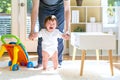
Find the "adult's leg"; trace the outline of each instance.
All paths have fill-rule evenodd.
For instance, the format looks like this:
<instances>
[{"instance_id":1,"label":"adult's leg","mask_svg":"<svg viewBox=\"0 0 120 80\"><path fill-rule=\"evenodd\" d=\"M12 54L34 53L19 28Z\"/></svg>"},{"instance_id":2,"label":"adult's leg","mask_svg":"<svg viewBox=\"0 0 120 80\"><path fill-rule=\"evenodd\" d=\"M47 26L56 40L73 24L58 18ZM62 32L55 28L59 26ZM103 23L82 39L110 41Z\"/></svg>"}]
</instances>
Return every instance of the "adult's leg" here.
<instances>
[{"instance_id":1,"label":"adult's leg","mask_svg":"<svg viewBox=\"0 0 120 80\"><path fill-rule=\"evenodd\" d=\"M42 64L42 38L38 38L38 45L37 49L38 57L38 64Z\"/></svg>"},{"instance_id":2,"label":"adult's leg","mask_svg":"<svg viewBox=\"0 0 120 80\"><path fill-rule=\"evenodd\" d=\"M38 44L37 48L38 58L38 63L35 67L34 65L34 68L38 68L42 66L42 38L38 38Z\"/></svg>"},{"instance_id":3,"label":"adult's leg","mask_svg":"<svg viewBox=\"0 0 120 80\"><path fill-rule=\"evenodd\" d=\"M58 26L59 32L60 30L63 34L64 26L64 8L65 7L61 6L55 11L56 18L57 17L58 22ZM58 39L58 61L59 65L62 65L63 56L62 55L64 47L63 43L63 39Z\"/></svg>"},{"instance_id":4,"label":"adult's leg","mask_svg":"<svg viewBox=\"0 0 120 80\"><path fill-rule=\"evenodd\" d=\"M62 64L63 58L62 52L63 53L64 46L63 43L63 39L58 39L58 58L59 68Z\"/></svg>"}]
</instances>

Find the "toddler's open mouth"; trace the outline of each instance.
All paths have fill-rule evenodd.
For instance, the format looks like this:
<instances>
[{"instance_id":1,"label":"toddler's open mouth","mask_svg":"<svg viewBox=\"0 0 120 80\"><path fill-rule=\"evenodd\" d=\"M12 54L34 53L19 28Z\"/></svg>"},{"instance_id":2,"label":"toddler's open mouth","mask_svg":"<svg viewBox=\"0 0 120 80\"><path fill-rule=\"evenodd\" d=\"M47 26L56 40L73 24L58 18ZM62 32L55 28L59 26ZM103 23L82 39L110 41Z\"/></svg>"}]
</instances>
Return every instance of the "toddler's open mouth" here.
<instances>
[{"instance_id":1,"label":"toddler's open mouth","mask_svg":"<svg viewBox=\"0 0 120 80\"><path fill-rule=\"evenodd\" d=\"M49 27L49 29L53 29L53 27Z\"/></svg>"}]
</instances>

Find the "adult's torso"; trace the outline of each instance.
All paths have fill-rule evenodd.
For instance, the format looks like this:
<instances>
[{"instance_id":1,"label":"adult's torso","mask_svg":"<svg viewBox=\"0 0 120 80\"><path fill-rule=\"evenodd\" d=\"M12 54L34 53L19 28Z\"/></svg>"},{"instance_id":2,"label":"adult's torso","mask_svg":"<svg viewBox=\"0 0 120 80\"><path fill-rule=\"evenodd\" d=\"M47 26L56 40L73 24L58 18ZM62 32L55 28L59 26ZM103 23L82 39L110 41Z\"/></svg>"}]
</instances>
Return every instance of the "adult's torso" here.
<instances>
[{"instance_id":1,"label":"adult's torso","mask_svg":"<svg viewBox=\"0 0 120 80\"><path fill-rule=\"evenodd\" d=\"M56 5L61 3L62 2L64 1L62 0L40 0L40 2L44 3L42 4L51 5Z\"/></svg>"}]
</instances>

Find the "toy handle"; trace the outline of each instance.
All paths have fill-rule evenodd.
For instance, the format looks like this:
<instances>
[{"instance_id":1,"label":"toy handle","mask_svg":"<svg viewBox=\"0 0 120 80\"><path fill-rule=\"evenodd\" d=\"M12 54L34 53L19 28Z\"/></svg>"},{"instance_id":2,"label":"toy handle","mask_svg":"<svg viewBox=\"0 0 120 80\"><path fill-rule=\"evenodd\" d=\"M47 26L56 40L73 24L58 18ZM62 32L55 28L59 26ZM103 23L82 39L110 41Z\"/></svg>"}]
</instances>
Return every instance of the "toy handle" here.
<instances>
[{"instance_id":1,"label":"toy handle","mask_svg":"<svg viewBox=\"0 0 120 80\"><path fill-rule=\"evenodd\" d=\"M14 35L10 34L6 34L1 36L1 40L3 44L6 44L5 40L3 39L8 38L15 38L17 40L16 44L20 44L21 43L19 38Z\"/></svg>"}]
</instances>

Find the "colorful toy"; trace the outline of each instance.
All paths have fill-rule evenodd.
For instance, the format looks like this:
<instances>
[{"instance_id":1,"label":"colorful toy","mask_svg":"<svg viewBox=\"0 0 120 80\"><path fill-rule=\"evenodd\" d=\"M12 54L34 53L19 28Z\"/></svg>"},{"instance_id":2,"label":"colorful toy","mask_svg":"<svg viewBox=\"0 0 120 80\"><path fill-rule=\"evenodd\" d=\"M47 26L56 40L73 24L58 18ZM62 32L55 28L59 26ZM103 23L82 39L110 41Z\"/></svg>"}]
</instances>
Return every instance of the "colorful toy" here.
<instances>
[{"instance_id":1,"label":"colorful toy","mask_svg":"<svg viewBox=\"0 0 120 80\"><path fill-rule=\"evenodd\" d=\"M7 52L9 55L11 60L8 62L8 66L10 66L10 70L14 71L19 70L19 65L23 66L27 66L27 68L32 68L33 67L33 63L29 60L28 54L23 44L21 43L19 38L15 36L10 34L5 34L7 35L2 35L1 38L2 43L3 43L1 47L0 54L0 58L2 56L5 51L7 51ZM10 38L14 38L18 41L16 42L12 42L6 43L5 41L5 37L6 39Z\"/></svg>"}]
</instances>

